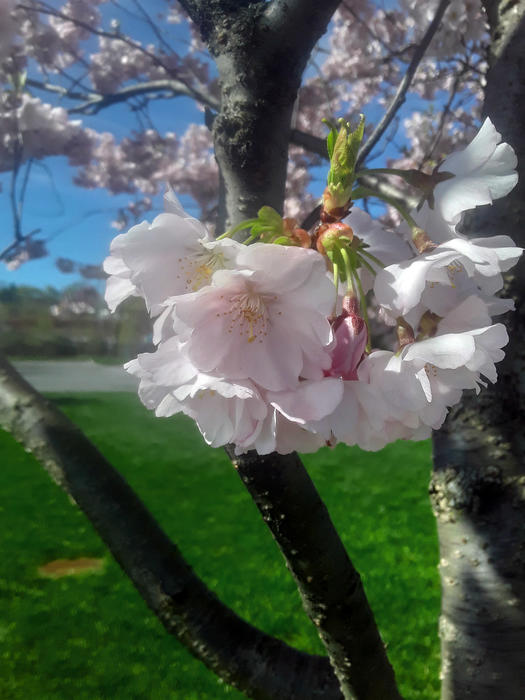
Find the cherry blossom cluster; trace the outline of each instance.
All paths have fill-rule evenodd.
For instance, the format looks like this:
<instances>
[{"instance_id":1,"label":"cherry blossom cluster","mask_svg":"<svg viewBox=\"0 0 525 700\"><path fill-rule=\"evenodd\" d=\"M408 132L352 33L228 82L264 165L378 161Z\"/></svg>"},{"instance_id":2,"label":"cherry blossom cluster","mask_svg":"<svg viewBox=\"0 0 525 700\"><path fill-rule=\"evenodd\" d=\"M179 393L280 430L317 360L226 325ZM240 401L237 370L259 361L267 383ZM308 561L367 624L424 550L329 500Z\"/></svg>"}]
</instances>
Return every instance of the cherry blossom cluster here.
<instances>
[{"instance_id":1,"label":"cherry blossom cluster","mask_svg":"<svg viewBox=\"0 0 525 700\"><path fill-rule=\"evenodd\" d=\"M333 132L328 141L332 163L319 224L311 233L266 206L256 216L213 240L204 225L184 211L171 190L165 197L166 211L149 223L144 221L114 239L104 267L109 276L105 298L112 311L129 296L142 296L154 321L155 352L141 354L125 368L140 380L139 395L144 404L161 417L183 413L195 420L207 443L215 447L233 442L238 453L254 449L260 454L314 451L341 442L373 451L398 438L420 440L442 425L449 408L459 401L463 392L496 381L496 368L508 339L504 325L491 319L513 308L512 301L497 296L503 285L502 273L513 267L522 252L507 235L467 238L458 231L463 212L508 194L517 181L515 153L487 119L473 141L463 150L448 157L432 175L406 173L410 182L417 182L427 198L418 211L403 213L406 224L390 232L352 203L360 194L355 184L354 157L364 130ZM375 304L375 317L397 330L396 347L376 349L370 333L370 303ZM242 230L250 232L242 243L231 237Z\"/></svg>"},{"instance_id":2,"label":"cherry blossom cluster","mask_svg":"<svg viewBox=\"0 0 525 700\"><path fill-rule=\"evenodd\" d=\"M7 92L0 96L0 131L3 135L0 145L0 171L11 170L29 159L40 159L49 156L66 154L71 165L83 165L89 162L97 136L93 130L84 128L81 120L70 120L64 108L54 107L26 93L19 95ZM2 112L2 106L10 107Z\"/></svg>"},{"instance_id":3,"label":"cherry blossom cluster","mask_svg":"<svg viewBox=\"0 0 525 700\"><path fill-rule=\"evenodd\" d=\"M15 4L14 0L0 0L0 61L9 54L16 37L16 33L17 27L15 19L13 15Z\"/></svg>"}]
</instances>

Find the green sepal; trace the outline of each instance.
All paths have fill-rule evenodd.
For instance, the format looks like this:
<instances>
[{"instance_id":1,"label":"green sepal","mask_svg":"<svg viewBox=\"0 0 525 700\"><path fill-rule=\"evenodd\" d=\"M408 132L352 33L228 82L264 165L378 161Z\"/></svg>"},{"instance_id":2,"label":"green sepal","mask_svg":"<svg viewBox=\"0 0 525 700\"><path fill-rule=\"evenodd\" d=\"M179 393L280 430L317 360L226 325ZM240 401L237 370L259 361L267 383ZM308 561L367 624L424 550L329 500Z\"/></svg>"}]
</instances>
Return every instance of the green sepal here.
<instances>
[{"instance_id":1,"label":"green sepal","mask_svg":"<svg viewBox=\"0 0 525 700\"><path fill-rule=\"evenodd\" d=\"M258 218L251 228L251 235L259 237L262 242L274 242L275 237L281 237L283 232L283 220L279 213L269 206L262 206L258 212Z\"/></svg>"},{"instance_id":2,"label":"green sepal","mask_svg":"<svg viewBox=\"0 0 525 700\"><path fill-rule=\"evenodd\" d=\"M334 265L337 265L339 276L340 281L346 281L346 273L345 262L340 249L341 248L335 247L325 253Z\"/></svg>"},{"instance_id":3,"label":"green sepal","mask_svg":"<svg viewBox=\"0 0 525 700\"><path fill-rule=\"evenodd\" d=\"M283 219L271 206L264 206L259 209L257 218L248 219L241 222L218 238L217 240L228 237L232 237L236 233L242 230L250 230L249 241L260 237L264 242L270 242L276 236L282 235L283 231Z\"/></svg>"},{"instance_id":4,"label":"green sepal","mask_svg":"<svg viewBox=\"0 0 525 700\"><path fill-rule=\"evenodd\" d=\"M282 228L282 218L278 212L269 206L264 206L259 209L258 214L258 218L260 222L265 224L270 225L277 229Z\"/></svg>"},{"instance_id":5,"label":"green sepal","mask_svg":"<svg viewBox=\"0 0 525 700\"><path fill-rule=\"evenodd\" d=\"M275 245L289 245L290 241L290 239L286 236L281 236L271 241Z\"/></svg>"}]
</instances>

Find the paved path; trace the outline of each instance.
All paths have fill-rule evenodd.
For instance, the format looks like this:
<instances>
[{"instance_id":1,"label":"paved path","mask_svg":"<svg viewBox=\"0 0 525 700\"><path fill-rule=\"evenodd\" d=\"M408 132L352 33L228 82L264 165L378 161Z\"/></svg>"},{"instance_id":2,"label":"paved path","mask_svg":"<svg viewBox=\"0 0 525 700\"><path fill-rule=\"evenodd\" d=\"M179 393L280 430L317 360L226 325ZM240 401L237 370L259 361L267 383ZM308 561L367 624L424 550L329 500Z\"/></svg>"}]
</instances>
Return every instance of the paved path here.
<instances>
[{"instance_id":1,"label":"paved path","mask_svg":"<svg viewBox=\"0 0 525 700\"><path fill-rule=\"evenodd\" d=\"M44 392L92 392L136 391L138 383L136 379L130 375L120 366L113 366L98 364L91 360L87 361L51 361L18 361L14 363L18 371L38 390Z\"/></svg>"}]
</instances>

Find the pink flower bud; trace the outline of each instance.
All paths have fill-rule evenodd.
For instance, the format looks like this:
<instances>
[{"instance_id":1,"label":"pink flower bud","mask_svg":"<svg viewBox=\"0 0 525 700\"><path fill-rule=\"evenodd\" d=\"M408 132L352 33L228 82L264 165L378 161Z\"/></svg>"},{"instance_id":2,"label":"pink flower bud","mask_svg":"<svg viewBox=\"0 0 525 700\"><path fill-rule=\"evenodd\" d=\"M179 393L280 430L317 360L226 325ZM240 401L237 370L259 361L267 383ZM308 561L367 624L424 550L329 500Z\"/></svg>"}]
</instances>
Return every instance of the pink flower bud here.
<instances>
[{"instance_id":1,"label":"pink flower bud","mask_svg":"<svg viewBox=\"0 0 525 700\"><path fill-rule=\"evenodd\" d=\"M366 324L362 317L352 312L341 319L334 332L335 342L335 346L332 352L332 366L329 372L331 376L337 376L347 380L357 380L357 368L362 359L366 346L368 338L368 334Z\"/></svg>"}]
</instances>

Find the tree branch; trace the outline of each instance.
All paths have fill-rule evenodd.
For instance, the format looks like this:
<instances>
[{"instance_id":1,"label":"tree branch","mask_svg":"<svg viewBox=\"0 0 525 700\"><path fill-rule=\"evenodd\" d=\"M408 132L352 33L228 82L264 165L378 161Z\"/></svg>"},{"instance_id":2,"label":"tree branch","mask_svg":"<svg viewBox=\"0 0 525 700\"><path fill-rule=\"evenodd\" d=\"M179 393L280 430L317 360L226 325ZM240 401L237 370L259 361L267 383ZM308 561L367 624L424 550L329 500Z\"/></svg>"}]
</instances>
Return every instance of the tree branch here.
<instances>
[{"instance_id":1,"label":"tree branch","mask_svg":"<svg viewBox=\"0 0 525 700\"><path fill-rule=\"evenodd\" d=\"M319 27L325 28L333 14L340 0L329 2L320 2L316 0L271 0L266 6L264 14L265 22L270 29L277 35L281 36L284 40L293 44L295 49L302 46L308 46L308 55L310 54L315 44L320 37Z\"/></svg>"},{"instance_id":2,"label":"tree branch","mask_svg":"<svg viewBox=\"0 0 525 700\"><path fill-rule=\"evenodd\" d=\"M185 83L176 79L162 79L138 83L124 88L114 93L103 95L99 94L88 99L83 103L68 110L69 113L75 113L88 112L93 114L108 106L125 101L133 97L147 95L151 97L160 97L159 93L169 93L163 97L188 96L205 106L215 110L218 108L218 103L211 94L199 88L190 87Z\"/></svg>"},{"instance_id":3,"label":"tree branch","mask_svg":"<svg viewBox=\"0 0 525 700\"><path fill-rule=\"evenodd\" d=\"M303 71L313 47L325 30L339 0L321 3L316 0L273 0L267 4L238 2L232 0L204 3L183 0L182 4L192 15L217 62L221 87L221 108L213 124L216 157L224 180L226 208L230 226L255 215L263 204L282 210L292 115ZM351 564L322 502L296 454L258 456L255 451L237 458L229 452L244 482L285 555L296 580L306 608L324 643L345 697L372 700L399 699L393 675L357 573Z\"/></svg>"},{"instance_id":4,"label":"tree branch","mask_svg":"<svg viewBox=\"0 0 525 700\"><path fill-rule=\"evenodd\" d=\"M461 81L468 69L464 66L456 75L448 99L441 112L437 128L431 143L421 160L418 166L421 168L425 162L431 158L442 136L444 127L447 119L451 112L452 104L458 92Z\"/></svg>"},{"instance_id":5,"label":"tree branch","mask_svg":"<svg viewBox=\"0 0 525 700\"><path fill-rule=\"evenodd\" d=\"M324 159L328 160L328 154L326 144L326 139L321 138L303 131L296 129L291 129L290 141L296 145L300 146L313 153L318 155Z\"/></svg>"},{"instance_id":6,"label":"tree branch","mask_svg":"<svg viewBox=\"0 0 525 700\"><path fill-rule=\"evenodd\" d=\"M364 700L395 700L401 698L396 686L394 673L391 667L358 573L351 562L335 529L325 506L297 455L279 456L278 465L273 454L264 458L253 452L236 457L231 449L229 454L245 485L254 500L279 547L297 584L306 612L316 627L327 650L345 698Z\"/></svg>"},{"instance_id":7,"label":"tree branch","mask_svg":"<svg viewBox=\"0 0 525 700\"><path fill-rule=\"evenodd\" d=\"M431 41L439 27L443 16L451 0L441 0L434 16L421 41L417 46L403 78L390 105L381 120L360 150L356 167L359 167L365 160L390 124L395 115L406 99L406 94L418 67Z\"/></svg>"},{"instance_id":8,"label":"tree branch","mask_svg":"<svg viewBox=\"0 0 525 700\"><path fill-rule=\"evenodd\" d=\"M206 106L217 109L217 100L201 86L195 87L182 80L156 55L125 35L118 32L110 32L98 29L80 20L71 17L43 3L39 3L36 7L21 5L17 6L27 11L39 12L53 16L72 23L86 30L95 35L122 42L145 55L156 65L164 70L172 78L168 80L162 80L150 81L130 86L110 95L103 95L96 93L86 94L70 92L65 88L33 80L28 80L27 84L71 98L84 100L85 104L68 110L72 113L81 112L92 110L94 114L104 107L115 103L124 101L133 96L145 94L150 91L169 90L175 95L184 95L192 98Z\"/></svg>"},{"instance_id":9,"label":"tree branch","mask_svg":"<svg viewBox=\"0 0 525 700\"><path fill-rule=\"evenodd\" d=\"M86 101L98 97L97 93L78 92L62 86L47 82L44 82L30 78L27 78L25 82L27 86L48 92L54 93L66 98Z\"/></svg>"},{"instance_id":10,"label":"tree branch","mask_svg":"<svg viewBox=\"0 0 525 700\"><path fill-rule=\"evenodd\" d=\"M201 88L197 88L177 79L171 78L166 78L135 83L113 93L104 94L92 92L88 94L71 91L67 88L57 85L32 79L27 79L26 84L31 87L41 90L58 94L62 97L74 100L80 100L81 104L66 109L70 114L79 113L96 114L102 109L138 96L163 97L169 97L186 96L196 100L204 106L214 110L218 110L218 102L212 94Z\"/></svg>"},{"instance_id":11,"label":"tree branch","mask_svg":"<svg viewBox=\"0 0 525 700\"><path fill-rule=\"evenodd\" d=\"M15 143L15 147L13 169L11 173L9 193L10 203L12 213L15 242L18 243L22 241L23 237L21 227L20 214L18 204L16 198L16 187L21 157L21 147L18 141Z\"/></svg>"},{"instance_id":12,"label":"tree branch","mask_svg":"<svg viewBox=\"0 0 525 700\"><path fill-rule=\"evenodd\" d=\"M337 700L341 697L336 679L326 658L305 654L254 628L221 603L195 574L127 483L80 431L52 404L37 392L0 356L0 425L11 433L26 449L34 454L51 476L75 501L88 518L143 598L170 634L175 635L192 653L223 679L251 697L263 700L318 699Z\"/></svg>"}]
</instances>

